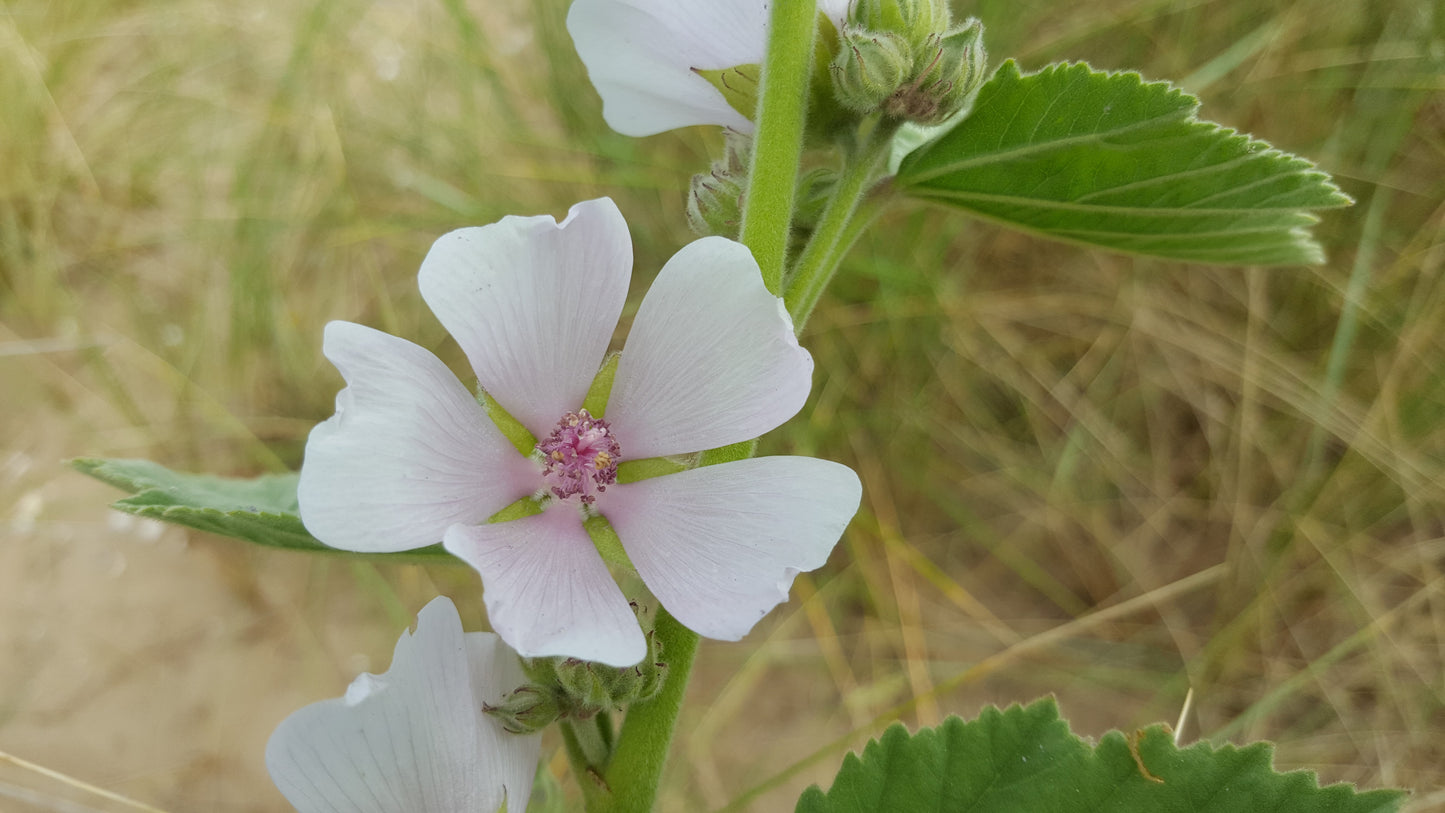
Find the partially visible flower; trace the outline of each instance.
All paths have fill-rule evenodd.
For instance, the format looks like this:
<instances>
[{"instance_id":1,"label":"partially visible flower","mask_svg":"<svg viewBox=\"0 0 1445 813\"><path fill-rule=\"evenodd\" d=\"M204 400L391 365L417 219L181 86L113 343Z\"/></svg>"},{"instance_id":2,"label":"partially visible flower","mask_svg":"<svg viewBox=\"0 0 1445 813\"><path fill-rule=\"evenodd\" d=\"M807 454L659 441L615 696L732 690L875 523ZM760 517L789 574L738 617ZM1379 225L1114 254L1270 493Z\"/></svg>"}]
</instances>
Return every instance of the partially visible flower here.
<instances>
[{"instance_id":1,"label":"partially visible flower","mask_svg":"<svg viewBox=\"0 0 1445 813\"><path fill-rule=\"evenodd\" d=\"M373 553L411 549L440 542L480 572L491 625L524 657L561 655L626 667L642 659L647 646L634 614L582 522L592 514L607 518L641 579L675 618L703 636L737 641L787 595L796 574L821 566L860 503L858 476L840 464L803 457L766 457L702 467L629 483L617 481L623 461L682 455L750 440L776 427L800 410L811 387L812 358L798 344L782 301L767 291L749 250L737 242L709 236L684 247L661 270L638 310L603 411L594 416L582 407L626 300L632 259L628 227L613 203L605 198L576 205L561 224L549 217L510 217L490 226L460 230L440 238L423 263L419 283L426 302L463 348L483 390L529 431L536 446L524 457L438 358L410 342L349 322L328 324L323 349L349 382L337 397L337 415L312 430L298 487L301 517L314 536L333 547ZM526 497L538 497L542 512L509 521L489 522L500 510Z\"/></svg>"},{"instance_id":2,"label":"partially visible flower","mask_svg":"<svg viewBox=\"0 0 1445 813\"><path fill-rule=\"evenodd\" d=\"M628 136L643 136L692 125L720 125L748 135L754 130L749 114L735 110L721 90L700 73L758 65L763 61L769 26L769 0L575 0L566 23L594 86L603 99L603 117L614 130ZM819 9L841 28L850 0L817 0ZM756 74L745 71L735 77L721 76L719 83L756 81Z\"/></svg>"},{"instance_id":3,"label":"partially visible flower","mask_svg":"<svg viewBox=\"0 0 1445 813\"><path fill-rule=\"evenodd\" d=\"M457 610L449 599L440 596L421 610L415 632L401 634L389 670L380 675L362 674L350 685L343 697L316 702L293 713L278 726L266 746L266 765L275 784L300 813L490 813L501 809L525 811L540 754L540 736L505 733L500 722L483 711L484 705L500 703L503 695L527 681L517 658L496 635L481 632L463 633Z\"/></svg>"}]
</instances>

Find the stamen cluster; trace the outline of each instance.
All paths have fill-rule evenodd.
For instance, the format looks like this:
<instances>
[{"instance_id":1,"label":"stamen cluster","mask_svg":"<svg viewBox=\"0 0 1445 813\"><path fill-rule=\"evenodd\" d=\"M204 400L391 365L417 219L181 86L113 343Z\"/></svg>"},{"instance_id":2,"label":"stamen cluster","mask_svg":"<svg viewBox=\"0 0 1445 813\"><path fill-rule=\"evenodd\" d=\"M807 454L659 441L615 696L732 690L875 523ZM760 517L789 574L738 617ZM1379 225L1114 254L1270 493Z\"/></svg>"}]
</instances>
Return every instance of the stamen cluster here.
<instances>
[{"instance_id":1,"label":"stamen cluster","mask_svg":"<svg viewBox=\"0 0 1445 813\"><path fill-rule=\"evenodd\" d=\"M589 505L596 501L596 493L604 492L607 486L616 482L618 464L621 458L619 445L611 433L608 423L600 418L593 418L586 409L564 415L553 432L536 446L544 467L543 478L551 493L561 500L577 496L582 503Z\"/></svg>"}]
</instances>

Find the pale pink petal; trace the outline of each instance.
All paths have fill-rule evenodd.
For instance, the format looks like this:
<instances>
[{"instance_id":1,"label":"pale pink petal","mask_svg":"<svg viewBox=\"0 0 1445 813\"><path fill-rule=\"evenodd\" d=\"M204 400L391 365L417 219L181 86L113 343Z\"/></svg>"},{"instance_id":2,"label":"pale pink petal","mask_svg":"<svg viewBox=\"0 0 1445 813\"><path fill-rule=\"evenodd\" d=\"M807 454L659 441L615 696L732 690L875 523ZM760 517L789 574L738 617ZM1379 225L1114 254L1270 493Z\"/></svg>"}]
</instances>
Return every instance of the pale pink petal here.
<instances>
[{"instance_id":1,"label":"pale pink petal","mask_svg":"<svg viewBox=\"0 0 1445 813\"><path fill-rule=\"evenodd\" d=\"M786 600L795 575L822 566L859 505L862 487L856 475L844 465L805 457L766 457L708 466L609 488L597 505L612 525L641 577L666 609L683 624L702 635L723 640L739 640L773 607Z\"/></svg>"},{"instance_id":2,"label":"pale pink petal","mask_svg":"<svg viewBox=\"0 0 1445 813\"><path fill-rule=\"evenodd\" d=\"M611 199L603 198L574 205L560 225L551 216L507 217L491 225L454 231L436 241L419 271L420 290L428 305L465 351L483 388L538 438L547 435L566 412L579 409L603 359L626 298L632 263L631 239L624 219Z\"/></svg>"},{"instance_id":3,"label":"pale pink petal","mask_svg":"<svg viewBox=\"0 0 1445 813\"><path fill-rule=\"evenodd\" d=\"M803 406L811 386L812 358L798 343L782 301L767 291L751 253L741 244L719 237L707 237L685 246L662 269L642 303L621 356L606 414L625 458L634 459L694 452L755 438L785 422Z\"/></svg>"},{"instance_id":4,"label":"pale pink petal","mask_svg":"<svg viewBox=\"0 0 1445 813\"><path fill-rule=\"evenodd\" d=\"M336 397L336 414L313 429L308 439L298 487L300 515L308 530L326 545L365 553L399 551L439 543L447 527L459 522L483 522L508 504L535 491L540 486L540 472L499 433L475 399L434 355L415 344L354 323L332 321L325 329L324 352L349 383Z\"/></svg>"},{"instance_id":5,"label":"pale pink petal","mask_svg":"<svg viewBox=\"0 0 1445 813\"><path fill-rule=\"evenodd\" d=\"M512 647L526 657L561 655L618 666L633 665L645 655L646 647L637 619L585 530L574 505L560 503L537 515L511 521L480 525L456 525L446 533L445 548L475 568L482 577L484 599L492 627Z\"/></svg>"},{"instance_id":6,"label":"pale pink petal","mask_svg":"<svg viewBox=\"0 0 1445 813\"><path fill-rule=\"evenodd\" d=\"M540 735L512 735L483 713L476 696L498 697L524 683L517 659L488 633L463 634L457 612L448 598L437 598L421 611L416 632L399 638L390 669L381 675L361 674L342 697L318 702L298 710L280 724L266 746L266 764L275 784L300 813L452 813L497 810L505 800L509 810L525 810L540 752Z\"/></svg>"}]
</instances>

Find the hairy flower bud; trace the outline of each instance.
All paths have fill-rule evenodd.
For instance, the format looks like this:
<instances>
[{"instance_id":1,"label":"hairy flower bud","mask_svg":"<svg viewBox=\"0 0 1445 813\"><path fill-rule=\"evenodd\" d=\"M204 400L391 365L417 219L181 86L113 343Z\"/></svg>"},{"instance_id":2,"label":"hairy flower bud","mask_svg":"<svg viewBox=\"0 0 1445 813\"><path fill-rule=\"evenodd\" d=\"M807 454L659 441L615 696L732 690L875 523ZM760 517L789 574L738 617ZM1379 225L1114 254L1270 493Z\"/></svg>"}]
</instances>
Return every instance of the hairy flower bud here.
<instances>
[{"instance_id":1,"label":"hairy flower bud","mask_svg":"<svg viewBox=\"0 0 1445 813\"><path fill-rule=\"evenodd\" d=\"M819 167L804 172L799 178L795 196L794 216L793 225L795 229L812 230L821 218L826 206L834 196L839 174L837 170L829 167Z\"/></svg>"},{"instance_id":2,"label":"hairy flower bud","mask_svg":"<svg viewBox=\"0 0 1445 813\"><path fill-rule=\"evenodd\" d=\"M505 730L512 733L527 734L540 731L563 715L563 710L555 691L547 687L527 684L508 694L498 706L484 705L483 711L499 720Z\"/></svg>"},{"instance_id":3,"label":"hairy flower bud","mask_svg":"<svg viewBox=\"0 0 1445 813\"><path fill-rule=\"evenodd\" d=\"M692 178L685 212L689 226L699 236L722 236L731 239L736 237L741 223L741 205L744 189L740 181L712 172L695 174Z\"/></svg>"},{"instance_id":4,"label":"hairy flower bud","mask_svg":"<svg viewBox=\"0 0 1445 813\"><path fill-rule=\"evenodd\" d=\"M856 0L848 18L855 26L875 32L891 32L903 36L912 46L920 45L935 33L947 30L950 24L950 13L946 0Z\"/></svg>"},{"instance_id":5,"label":"hairy flower bud","mask_svg":"<svg viewBox=\"0 0 1445 813\"><path fill-rule=\"evenodd\" d=\"M556 678L569 708L568 717L586 717L605 709L616 709L653 696L661 686L667 666L657 660L661 649L654 632L649 632L647 636L648 654L640 663L627 667L612 667L602 664L572 659L562 660L555 665Z\"/></svg>"},{"instance_id":6,"label":"hairy flower bud","mask_svg":"<svg viewBox=\"0 0 1445 813\"><path fill-rule=\"evenodd\" d=\"M912 61L908 44L900 35L890 32L878 32L848 28L842 34L840 49L831 66L836 98L843 107L858 113L866 114L875 111L894 94L907 77Z\"/></svg>"},{"instance_id":7,"label":"hairy flower bud","mask_svg":"<svg viewBox=\"0 0 1445 813\"><path fill-rule=\"evenodd\" d=\"M733 132L728 132L724 157L713 163L708 172L694 175L691 181L686 208L687 220L693 231L701 236L722 236L731 239L736 237L740 227L743 199L747 181L747 169L752 138Z\"/></svg>"},{"instance_id":8,"label":"hairy flower bud","mask_svg":"<svg viewBox=\"0 0 1445 813\"><path fill-rule=\"evenodd\" d=\"M931 41L915 54L915 74L913 80L899 88L883 105L885 111L891 116L924 124L937 124L947 119L965 106L972 94L983 81L986 64L986 55L982 40L983 27L980 21L971 18L966 23Z\"/></svg>"}]
</instances>

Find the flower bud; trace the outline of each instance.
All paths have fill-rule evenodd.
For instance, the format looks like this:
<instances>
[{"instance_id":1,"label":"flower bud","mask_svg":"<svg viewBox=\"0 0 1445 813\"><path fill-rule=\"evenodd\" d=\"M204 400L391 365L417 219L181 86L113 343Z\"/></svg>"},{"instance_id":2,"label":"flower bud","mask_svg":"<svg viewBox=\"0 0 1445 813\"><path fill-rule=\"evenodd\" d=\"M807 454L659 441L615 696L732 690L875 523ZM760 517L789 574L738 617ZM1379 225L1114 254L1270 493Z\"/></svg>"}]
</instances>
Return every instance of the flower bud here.
<instances>
[{"instance_id":1,"label":"flower bud","mask_svg":"<svg viewBox=\"0 0 1445 813\"><path fill-rule=\"evenodd\" d=\"M821 218L826 206L833 198L839 174L835 168L819 167L807 171L800 176L795 196L794 216L793 225L795 229L809 230L814 228Z\"/></svg>"},{"instance_id":2,"label":"flower bud","mask_svg":"<svg viewBox=\"0 0 1445 813\"><path fill-rule=\"evenodd\" d=\"M747 169L751 144L749 137L729 131L724 157L713 163L708 173L700 173L692 177L686 208L686 216L693 231L701 236L722 236L735 239L740 228L742 204L747 180Z\"/></svg>"},{"instance_id":3,"label":"flower bud","mask_svg":"<svg viewBox=\"0 0 1445 813\"><path fill-rule=\"evenodd\" d=\"M687 221L692 230L700 236L722 236L734 239L739 231L741 220L741 205L744 189L741 183L713 172L695 174L692 178L686 208Z\"/></svg>"},{"instance_id":4,"label":"flower bud","mask_svg":"<svg viewBox=\"0 0 1445 813\"><path fill-rule=\"evenodd\" d=\"M924 124L938 124L961 110L983 80L987 57L982 42L983 26L977 19L970 19L963 25L933 40L916 54L914 79L897 90L882 107L891 116Z\"/></svg>"},{"instance_id":5,"label":"flower bud","mask_svg":"<svg viewBox=\"0 0 1445 813\"><path fill-rule=\"evenodd\" d=\"M950 24L950 13L946 0L855 0L849 19L855 26L875 32L892 32L902 36L912 45L920 45L937 32L947 30Z\"/></svg>"},{"instance_id":6,"label":"flower bud","mask_svg":"<svg viewBox=\"0 0 1445 813\"><path fill-rule=\"evenodd\" d=\"M586 710L600 710L604 708L613 708L619 705L612 702L612 687L614 674L626 670L572 658L568 658L558 663L556 669L558 683L573 707L582 712L579 716L589 716Z\"/></svg>"},{"instance_id":7,"label":"flower bud","mask_svg":"<svg viewBox=\"0 0 1445 813\"><path fill-rule=\"evenodd\" d=\"M484 705L483 711L499 720L508 732L520 734L528 734L540 731L562 716L562 708L556 693L547 687L527 684L509 693L498 706Z\"/></svg>"},{"instance_id":8,"label":"flower bud","mask_svg":"<svg viewBox=\"0 0 1445 813\"><path fill-rule=\"evenodd\" d=\"M637 665L619 668L570 658L557 663L555 670L557 682L565 696L564 701L569 707L568 717L587 717L605 709L616 709L653 696L661 686L667 667L657 659L661 647L652 631L647 635L648 653Z\"/></svg>"},{"instance_id":9,"label":"flower bud","mask_svg":"<svg viewBox=\"0 0 1445 813\"><path fill-rule=\"evenodd\" d=\"M888 31L878 32L846 28L842 35L840 49L831 66L836 98L843 107L858 113L867 114L877 109L894 94L907 77L912 60L907 42L899 35Z\"/></svg>"}]
</instances>

